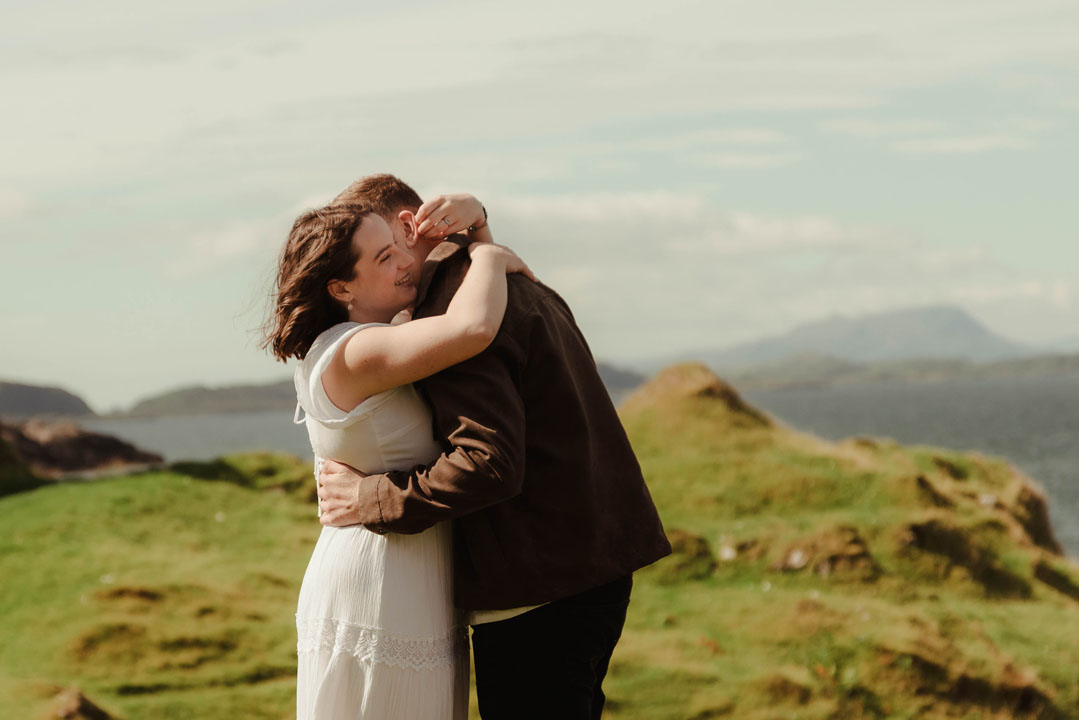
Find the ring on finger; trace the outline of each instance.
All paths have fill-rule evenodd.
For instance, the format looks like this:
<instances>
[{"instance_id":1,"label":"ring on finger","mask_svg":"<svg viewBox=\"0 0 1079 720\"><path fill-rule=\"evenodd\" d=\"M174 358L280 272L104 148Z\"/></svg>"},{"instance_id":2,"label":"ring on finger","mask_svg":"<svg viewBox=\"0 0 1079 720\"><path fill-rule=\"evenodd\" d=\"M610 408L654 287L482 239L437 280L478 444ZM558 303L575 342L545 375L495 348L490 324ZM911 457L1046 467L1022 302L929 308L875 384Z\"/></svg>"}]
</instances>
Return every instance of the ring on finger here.
<instances>
[{"instance_id":1,"label":"ring on finger","mask_svg":"<svg viewBox=\"0 0 1079 720\"><path fill-rule=\"evenodd\" d=\"M448 228L451 224L451 221L447 218L443 218L442 220L446 225Z\"/></svg>"}]
</instances>

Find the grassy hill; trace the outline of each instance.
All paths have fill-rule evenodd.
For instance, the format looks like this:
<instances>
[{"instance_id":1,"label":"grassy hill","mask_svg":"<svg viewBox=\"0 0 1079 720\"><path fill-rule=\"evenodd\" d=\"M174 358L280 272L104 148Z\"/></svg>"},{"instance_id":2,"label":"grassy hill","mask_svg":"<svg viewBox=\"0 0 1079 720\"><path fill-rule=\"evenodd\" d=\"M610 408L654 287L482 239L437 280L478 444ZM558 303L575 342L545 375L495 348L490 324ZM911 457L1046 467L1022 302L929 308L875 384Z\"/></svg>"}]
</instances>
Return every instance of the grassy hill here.
<instances>
[{"instance_id":1,"label":"grassy hill","mask_svg":"<svg viewBox=\"0 0 1079 720\"><path fill-rule=\"evenodd\" d=\"M627 626L607 680L608 718L652 720L695 718L1079 718L1079 568L1059 555L1038 489L1002 460L864 438L834 445L784 428L749 406L701 366L681 366L663 372L623 403L622 414L677 553L637 575ZM95 702L122 718L289 718L294 713L294 599L320 527L314 517L310 466L276 455L246 455L159 472L76 485L60 484L0 499L0 718L42 718L59 687L77 684Z\"/></svg>"},{"instance_id":2,"label":"grassy hill","mask_svg":"<svg viewBox=\"0 0 1079 720\"><path fill-rule=\"evenodd\" d=\"M1079 568L1059 556L1037 488L1002 460L924 447L905 448L888 441L858 438L836 445L783 428L753 410L701 366L684 366L666 371L622 405L624 420L668 529L677 530L683 553L642 574L624 643L612 669L611 696L624 702L610 716L618 718L892 718L1079 718ZM652 687L645 699L638 694L646 682Z\"/></svg>"}]
</instances>

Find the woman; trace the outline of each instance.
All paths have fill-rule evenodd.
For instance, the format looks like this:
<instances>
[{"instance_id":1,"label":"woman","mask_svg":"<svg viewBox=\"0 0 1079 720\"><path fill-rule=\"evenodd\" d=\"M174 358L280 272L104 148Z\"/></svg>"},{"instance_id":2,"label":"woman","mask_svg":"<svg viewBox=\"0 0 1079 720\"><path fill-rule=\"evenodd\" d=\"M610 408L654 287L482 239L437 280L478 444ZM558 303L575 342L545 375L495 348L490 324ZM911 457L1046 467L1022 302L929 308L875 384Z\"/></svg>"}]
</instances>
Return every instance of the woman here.
<instances>
[{"instance_id":1,"label":"woman","mask_svg":"<svg viewBox=\"0 0 1079 720\"><path fill-rule=\"evenodd\" d=\"M295 376L299 405L303 410L317 464L329 457L371 474L428 463L441 452L431 433L430 411L410 384L481 352L494 338L506 308L506 272L532 273L514 253L492 243L488 226L470 228L472 265L445 315L403 322L404 312L414 300L419 273L409 252L396 244L386 220L362 206L344 204L309 212L298 217L282 252L276 287L277 303L266 343L278 359L300 358ZM323 528L304 577L297 609L298 649L297 717L301 720L348 718L459 719L467 718L468 656L466 628L459 622L452 605L450 527L444 523L417 535L377 535L360 526Z\"/></svg>"}]
</instances>

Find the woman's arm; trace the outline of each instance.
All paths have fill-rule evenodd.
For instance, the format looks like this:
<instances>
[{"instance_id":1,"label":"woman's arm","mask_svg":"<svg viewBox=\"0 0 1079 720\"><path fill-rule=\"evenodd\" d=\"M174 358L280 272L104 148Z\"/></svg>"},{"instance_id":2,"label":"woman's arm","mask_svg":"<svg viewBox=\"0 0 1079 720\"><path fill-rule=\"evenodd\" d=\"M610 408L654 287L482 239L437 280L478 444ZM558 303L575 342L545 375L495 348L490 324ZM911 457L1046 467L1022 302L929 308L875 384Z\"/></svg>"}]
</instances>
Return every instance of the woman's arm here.
<instances>
[{"instance_id":1,"label":"woman's arm","mask_svg":"<svg viewBox=\"0 0 1079 720\"><path fill-rule=\"evenodd\" d=\"M443 315L420 319L394 326L374 327L353 334L334 357L323 378L324 387L331 401L340 408L352 408L374 394L421 379L478 354L488 346L497 333L505 311L507 298L506 273L521 272L536 280L527 266L511 251L501 246L488 243L474 243L469 247L472 263L456 294Z\"/></svg>"}]
</instances>

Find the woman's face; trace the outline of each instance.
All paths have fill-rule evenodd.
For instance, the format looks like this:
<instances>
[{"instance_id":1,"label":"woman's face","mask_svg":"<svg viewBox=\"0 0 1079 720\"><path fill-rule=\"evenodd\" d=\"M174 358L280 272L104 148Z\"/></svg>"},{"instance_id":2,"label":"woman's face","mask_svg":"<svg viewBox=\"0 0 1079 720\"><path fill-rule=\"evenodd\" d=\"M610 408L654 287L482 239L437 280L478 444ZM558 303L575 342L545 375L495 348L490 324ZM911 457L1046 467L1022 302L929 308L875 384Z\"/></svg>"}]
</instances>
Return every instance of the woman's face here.
<instances>
[{"instance_id":1,"label":"woman's face","mask_svg":"<svg viewBox=\"0 0 1079 720\"><path fill-rule=\"evenodd\" d=\"M343 285L351 293L353 309L349 314L351 320L363 322L389 322L394 315L414 302L416 295L416 278L412 271L414 264L413 256L403 247L397 244L390 228L383 218L375 214L368 214L353 234L352 244L359 257L354 267L354 278Z\"/></svg>"}]
</instances>

